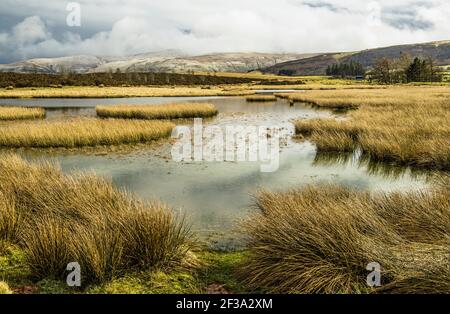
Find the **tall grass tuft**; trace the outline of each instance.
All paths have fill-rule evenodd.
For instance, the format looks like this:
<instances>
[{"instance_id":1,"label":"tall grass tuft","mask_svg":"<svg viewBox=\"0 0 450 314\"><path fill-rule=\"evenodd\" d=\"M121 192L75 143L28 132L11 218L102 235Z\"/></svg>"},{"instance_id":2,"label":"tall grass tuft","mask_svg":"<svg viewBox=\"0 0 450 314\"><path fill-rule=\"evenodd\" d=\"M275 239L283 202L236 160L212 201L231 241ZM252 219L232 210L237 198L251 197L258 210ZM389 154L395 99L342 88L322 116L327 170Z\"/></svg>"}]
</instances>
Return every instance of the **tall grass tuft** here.
<instances>
[{"instance_id":1,"label":"tall grass tuft","mask_svg":"<svg viewBox=\"0 0 450 314\"><path fill-rule=\"evenodd\" d=\"M49 278L63 279L66 274L66 265L71 262L78 262L81 267L83 284L106 281L129 272L171 267L182 263L193 245L189 229L181 218L177 217L170 208L159 203L141 201L120 190L115 189L110 182L90 174L65 175L55 166L47 163L31 164L13 155L5 155L0 162L0 173L3 178L0 183L0 211L13 214L0 217L1 238L13 242L25 249L27 260L27 264L34 278L38 279ZM5 201L5 194L15 201Z\"/></svg>"},{"instance_id":2,"label":"tall grass tuft","mask_svg":"<svg viewBox=\"0 0 450 314\"><path fill-rule=\"evenodd\" d=\"M450 170L450 128L448 122L450 118L450 108L448 104L450 93L447 88L408 88L404 91L392 89L365 91L363 95L359 90L348 91L316 92L312 94L305 93L301 96L316 102L326 101L331 106L339 106L341 102L352 102L359 105L359 109L350 113L346 119L301 120L296 123L297 132L311 137L321 151L346 151L351 150L351 146L360 148L375 161L388 161L403 165ZM349 145L352 139L354 145Z\"/></svg>"},{"instance_id":3,"label":"tall grass tuft","mask_svg":"<svg viewBox=\"0 0 450 314\"><path fill-rule=\"evenodd\" d=\"M45 118L45 113L46 115L45 109L39 108L28 108L20 107L4 106L0 106L0 121L16 120L20 120L37 119Z\"/></svg>"},{"instance_id":4,"label":"tall grass tuft","mask_svg":"<svg viewBox=\"0 0 450 314\"><path fill-rule=\"evenodd\" d=\"M246 101L251 102L275 102L277 99L278 98L274 95L251 95L253 96L248 96L246 97Z\"/></svg>"},{"instance_id":5,"label":"tall grass tuft","mask_svg":"<svg viewBox=\"0 0 450 314\"><path fill-rule=\"evenodd\" d=\"M150 105L141 105L137 106L135 105L99 106L96 107L97 116L104 118L140 119L169 119L192 118L205 118L217 115L218 111L213 104L201 103L178 103L174 104Z\"/></svg>"},{"instance_id":6,"label":"tall grass tuft","mask_svg":"<svg viewBox=\"0 0 450 314\"><path fill-rule=\"evenodd\" d=\"M248 238L249 260L242 270L243 275L251 288L278 293L368 293L372 292L415 293L425 292L450 293L450 268L448 250L450 243L450 212L448 188L425 192L405 194L384 194L372 195L368 193L331 185L313 185L285 193L274 193L263 191L257 199L257 207L261 210L244 223L244 231ZM380 263L382 270L382 286L376 289L368 287L366 283L368 272L365 267L372 262Z\"/></svg>"},{"instance_id":7,"label":"tall grass tuft","mask_svg":"<svg viewBox=\"0 0 450 314\"><path fill-rule=\"evenodd\" d=\"M78 118L78 119L66 121L41 121L33 123L21 123L1 128L0 137L0 147L16 148L25 147L50 148L53 147L74 148L86 146L111 145L138 143L146 142L162 138L169 137L174 126L171 122L163 121L141 121L112 119L108 120L85 118Z\"/></svg>"}]
</instances>

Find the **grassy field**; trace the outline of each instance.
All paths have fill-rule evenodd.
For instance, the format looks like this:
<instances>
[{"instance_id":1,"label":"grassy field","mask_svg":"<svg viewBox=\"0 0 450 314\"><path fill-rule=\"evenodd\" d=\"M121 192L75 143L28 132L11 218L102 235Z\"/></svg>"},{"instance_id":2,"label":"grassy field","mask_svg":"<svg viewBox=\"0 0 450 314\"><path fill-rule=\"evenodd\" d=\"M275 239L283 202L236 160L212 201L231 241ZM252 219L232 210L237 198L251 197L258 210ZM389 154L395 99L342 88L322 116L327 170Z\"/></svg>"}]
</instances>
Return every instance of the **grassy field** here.
<instances>
[{"instance_id":1,"label":"grassy field","mask_svg":"<svg viewBox=\"0 0 450 314\"><path fill-rule=\"evenodd\" d=\"M172 104L152 105L127 105L105 106L97 106L96 111L98 116L104 118L142 119L166 119L203 118L211 117L217 115L218 111L213 104L203 103L176 103Z\"/></svg>"},{"instance_id":2,"label":"grassy field","mask_svg":"<svg viewBox=\"0 0 450 314\"><path fill-rule=\"evenodd\" d=\"M78 262L83 270L83 284L101 283L137 270L163 269L192 263L189 252L193 245L190 232L182 217L177 217L170 208L157 202L143 202L120 190L115 189L110 182L90 174L81 174L65 175L55 166L47 163L30 164L13 155L3 155L0 162L0 171L2 178L0 185L0 239L3 249L13 246L20 248L25 256L23 262L29 271L30 278L34 280L65 278L67 263Z\"/></svg>"},{"instance_id":3,"label":"grassy field","mask_svg":"<svg viewBox=\"0 0 450 314\"><path fill-rule=\"evenodd\" d=\"M7 148L25 148L29 147L42 148L51 148L55 147L72 148L87 146L114 145L140 143L148 142L162 138L169 137L175 124L165 121L126 120L108 119L76 118L78 119L63 121L40 121L25 123L24 122L8 126L5 126L0 129L0 147Z\"/></svg>"},{"instance_id":4,"label":"grassy field","mask_svg":"<svg viewBox=\"0 0 450 314\"><path fill-rule=\"evenodd\" d=\"M34 119L38 119L45 118L45 109L39 108L26 108L22 107L4 106L0 106L0 121L21 120Z\"/></svg>"},{"instance_id":5,"label":"grassy field","mask_svg":"<svg viewBox=\"0 0 450 314\"><path fill-rule=\"evenodd\" d=\"M450 293L450 267L448 249L450 242L450 211L447 179L443 186L431 191L372 195L368 193L331 185L314 185L284 193L261 192L257 200L257 206L261 211L248 219L244 226L248 241L249 258L240 270L246 278L246 283L252 288L274 293ZM368 273L366 266L373 262L379 263L381 267L381 287L376 289L368 287L366 280Z\"/></svg>"},{"instance_id":6,"label":"grassy field","mask_svg":"<svg viewBox=\"0 0 450 314\"><path fill-rule=\"evenodd\" d=\"M290 94L289 99L313 104L315 106L336 109L357 109L349 113L347 118L338 120L334 119L304 120L297 121L296 126L297 133L308 136L317 144L319 151L353 151L357 146L374 160L394 162L399 164L446 170L450 169L450 127L448 123L450 119L450 89L434 87L404 87L365 91L360 90L322 91L313 91L300 94Z\"/></svg>"},{"instance_id":7,"label":"grassy field","mask_svg":"<svg viewBox=\"0 0 450 314\"><path fill-rule=\"evenodd\" d=\"M201 96L238 96L255 94L254 92L241 88L239 85L235 87L221 87L217 86L199 87L189 87L185 86L169 87L102 87L104 88L89 86L68 87L60 88L19 88L10 90L4 89L0 89L0 98L115 98L138 97L178 97Z\"/></svg>"}]
</instances>

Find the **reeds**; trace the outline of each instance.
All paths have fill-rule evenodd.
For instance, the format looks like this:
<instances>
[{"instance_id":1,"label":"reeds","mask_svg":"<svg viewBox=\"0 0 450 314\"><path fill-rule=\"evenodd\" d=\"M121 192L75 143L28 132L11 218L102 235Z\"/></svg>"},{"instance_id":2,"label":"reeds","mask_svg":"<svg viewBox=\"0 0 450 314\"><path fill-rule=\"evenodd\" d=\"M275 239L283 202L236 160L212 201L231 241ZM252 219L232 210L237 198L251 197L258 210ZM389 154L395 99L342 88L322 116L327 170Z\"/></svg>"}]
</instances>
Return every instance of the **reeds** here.
<instances>
[{"instance_id":1,"label":"reeds","mask_svg":"<svg viewBox=\"0 0 450 314\"><path fill-rule=\"evenodd\" d=\"M22 107L4 106L0 106L0 121L15 120L39 119L45 117L45 109L39 108L28 108Z\"/></svg>"},{"instance_id":2,"label":"reeds","mask_svg":"<svg viewBox=\"0 0 450 314\"><path fill-rule=\"evenodd\" d=\"M450 212L448 186L430 191L371 195L369 193L327 184L310 186L284 193L262 192L257 199L257 206L261 211L251 217L244 224L244 231L248 238L250 258L241 271L250 287L268 292L283 293L362 293L379 292L402 293L450 293L450 266L448 252L450 241ZM366 282L368 273L366 266L373 261L381 265L381 287L371 289Z\"/></svg>"},{"instance_id":3,"label":"reeds","mask_svg":"<svg viewBox=\"0 0 450 314\"><path fill-rule=\"evenodd\" d=\"M411 166L440 169L450 169L450 127L448 123L450 119L450 108L447 103L450 98L450 88L420 88L416 87L403 90L391 89L361 93L360 91L321 92L317 99L306 94L302 97L321 106L325 104L331 108L341 107L343 103L358 105L359 109L351 112L346 119L301 120L296 122L297 133L306 135L311 137L321 151L350 151L355 147L359 147L375 161L388 161Z\"/></svg>"},{"instance_id":4,"label":"reeds","mask_svg":"<svg viewBox=\"0 0 450 314\"><path fill-rule=\"evenodd\" d=\"M65 279L67 263L76 262L81 266L82 283L83 287L92 282L103 282L129 272L171 267L182 263L192 245L190 233L183 220L175 215L170 208L157 202L143 202L122 191L113 188L111 182L89 174L64 175L56 166L47 163L31 164L13 155L5 155L0 159L0 198L6 206L0 206L0 218L2 230L10 230L0 234L1 238L17 245L25 250L27 265L35 279L51 278ZM5 203L5 196L9 197Z\"/></svg>"},{"instance_id":5,"label":"reeds","mask_svg":"<svg viewBox=\"0 0 450 314\"><path fill-rule=\"evenodd\" d=\"M69 148L73 148L89 146L112 145L142 143L166 137L169 137L174 126L171 122L163 121L151 121L108 119L77 118L79 119L64 121L39 121L31 123L22 123L0 128L0 147L15 148L29 147L42 148L50 148L54 147Z\"/></svg>"},{"instance_id":6,"label":"reeds","mask_svg":"<svg viewBox=\"0 0 450 314\"><path fill-rule=\"evenodd\" d=\"M248 96L246 97L246 101L251 102L273 102L277 100L277 97L274 95L255 95L253 96Z\"/></svg>"},{"instance_id":7,"label":"reeds","mask_svg":"<svg viewBox=\"0 0 450 314\"><path fill-rule=\"evenodd\" d=\"M8 90L0 89L0 98L117 98L140 97L170 97L181 96L185 97L194 96L237 96L254 94L253 91L242 89L235 89L226 91L216 86L210 89L205 89L198 87L177 86L172 88L168 87L149 87L145 86L139 87L106 87L102 88L90 86L81 86L79 87L66 87L61 89L49 88L28 88Z\"/></svg>"},{"instance_id":8,"label":"reeds","mask_svg":"<svg viewBox=\"0 0 450 314\"><path fill-rule=\"evenodd\" d=\"M203 103L176 103L172 104L150 105L138 105L140 106L130 105L104 106L97 106L96 111L98 116L104 118L140 119L172 119L203 118L208 118L217 115L218 111L213 104Z\"/></svg>"}]
</instances>

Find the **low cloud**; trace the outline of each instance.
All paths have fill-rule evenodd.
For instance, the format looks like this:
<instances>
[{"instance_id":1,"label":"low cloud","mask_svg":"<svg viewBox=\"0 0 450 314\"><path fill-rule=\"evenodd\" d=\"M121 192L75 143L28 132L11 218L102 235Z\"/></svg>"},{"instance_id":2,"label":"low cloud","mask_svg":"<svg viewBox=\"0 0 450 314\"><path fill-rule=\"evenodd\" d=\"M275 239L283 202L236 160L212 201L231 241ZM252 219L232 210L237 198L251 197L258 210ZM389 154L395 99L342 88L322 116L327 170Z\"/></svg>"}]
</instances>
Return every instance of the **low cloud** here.
<instances>
[{"instance_id":1,"label":"low cloud","mask_svg":"<svg viewBox=\"0 0 450 314\"><path fill-rule=\"evenodd\" d=\"M103 55L127 55L169 49L177 49L187 53L196 54L216 52L254 51L263 52L310 52L349 51L381 46L446 39L450 31L450 24L447 20L450 15L450 2L438 0L423 2L400 0L393 7L390 0L366 2L350 0L307 1L295 0L246 0L240 1L192 0L151 1L137 0L132 1L118 0L79 1L82 10L81 27L70 28L65 23L67 14L66 7L68 2L52 0L42 1L5 0L0 3L0 15L8 17L8 21L21 21L11 25L0 24L0 62L5 63L33 57L51 57L80 54Z\"/></svg>"}]
</instances>

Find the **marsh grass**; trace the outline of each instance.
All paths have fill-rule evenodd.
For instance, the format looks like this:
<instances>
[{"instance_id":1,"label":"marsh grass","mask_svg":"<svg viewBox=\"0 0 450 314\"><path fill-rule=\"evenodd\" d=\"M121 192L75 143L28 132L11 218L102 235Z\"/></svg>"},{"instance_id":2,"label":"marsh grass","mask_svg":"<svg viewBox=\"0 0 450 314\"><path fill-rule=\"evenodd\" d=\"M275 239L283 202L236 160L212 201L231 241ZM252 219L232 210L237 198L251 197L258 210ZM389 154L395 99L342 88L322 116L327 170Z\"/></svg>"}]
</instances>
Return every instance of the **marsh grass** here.
<instances>
[{"instance_id":1,"label":"marsh grass","mask_svg":"<svg viewBox=\"0 0 450 314\"><path fill-rule=\"evenodd\" d=\"M215 116L218 112L213 104L203 103L176 103L174 104L148 105L130 106L132 105L102 106L97 106L96 111L98 116L104 118L140 119L176 119L201 118L206 118Z\"/></svg>"},{"instance_id":2,"label":"marsh grass","mask_svg":"<svg viewBox=\"0 0 450 314\"><path fill-rule=\"evenodd\" d=\"M450 212L448 186L430 191L372 195L368 193L332 185L311 185L298 190L282 193L273 193L264 191L257 197L257 206L261 212L255 214L244 223L244 233L248 236L249 260L241 271L243 276L251 288L277 293L362 293L379 292L402 293L450 293L450 268L448 252L450 241ZM378 262L382 268L382 287L375 289L369 288L366 283L368 272L365 267L372 262Z\"/></svg>"},{"instance_id":3,"label":"marsh grass","mask_svg":"<svg viewBox=\"0 0 450 314\"><path fill-rule=\"evenodd\" d=\"M22 107L4 106L0 106L0 121L18 120L37 119L45 118L45 113L46 115L45 109L39 108L26 108Z\"/></svg>"},{"instance_id":4,"label":"marsh grass","mask_svg":"<svg viewBox=\"0 0 450 314\"><path fill-rule=\"evenodd\" d=\"M78 262L82 268L83 287L92 282L103 282L136 270L164 269L181 265L192 247L191 236L188 228L181 217L177 217L169 207L157 202L143 202L123 191L115 189L110 182L90 174L64 175L59 168L49 163L31 164L13 155L3 155L0 164L0 173L2 177L0 184L1 238L22 248L26 255L26 263L33 277L37 280L46 278L63 279L66 272L66 265L71 262Z\"/></svg>"},{"instance_id":5,"label":"marsh grass","mask_svg":"<svg viewBox=\"0 0 450 314\"><path fill-rule=\"evenodd\" d=\"M240 88L226 91L218 86L214 86L210 89L204 89L197 86L191 87L187 86L167 87L150 87L146 86L136 87L104 87L102 88L90 86L76 86L78 87L50 88L24 88L9 90L0 89L0 98L117 98L140 97L168 97L211 96L240 96L254 94L253 91Z\"/></svg>"},{"instance_id":6,"label":"marsh grass","mask_svg":"<svg viewBox=\"0 0 450 314\"><path fill-rule=\"evenodd\" d=\"M301 120L296 122L296 133L308 136L317 144L319 151L349 151L358 146L375 161L386 161L404 165L449 170L450 166L450 127L448 123L450 119L450 108L448 104L450 97L450 89L444 88L405 87L405 89L389 89L369 92L353 91L325 92L301 95L302 99L311 101L320 106L325 105L331 108L341 107L343 103L351 104L360 108L349 113L347 119L331 119ZM298 100L300 96L291 96Z\"/></svg>"},{"instance_id":7,"label":"marsh grass","mask_svg":"<svg viewBox=\"0 0 450 314\"><path fill-rule=\"evenodd\" d=\"M0 147L11 148L74 148L88 146L113 145L140 143L144 143L162 138L169 137L174 126L171 122L163 121L156 121L108 119L77 118L77 119L65 121L39 121L31 123L22 123L0 128Z\"/></svg>"},{"instance_id":8,"label":"marsh grass","mask_svg":"<svg viewBox=\"0 0 450 314\"><path fill-rule=\"evenodd\" d=\"M277 97L274 95L254 95L252 96L248 96L246 97L246 101L251 102L273 102L277 100Z\"/></svg>"}]
</instances>

